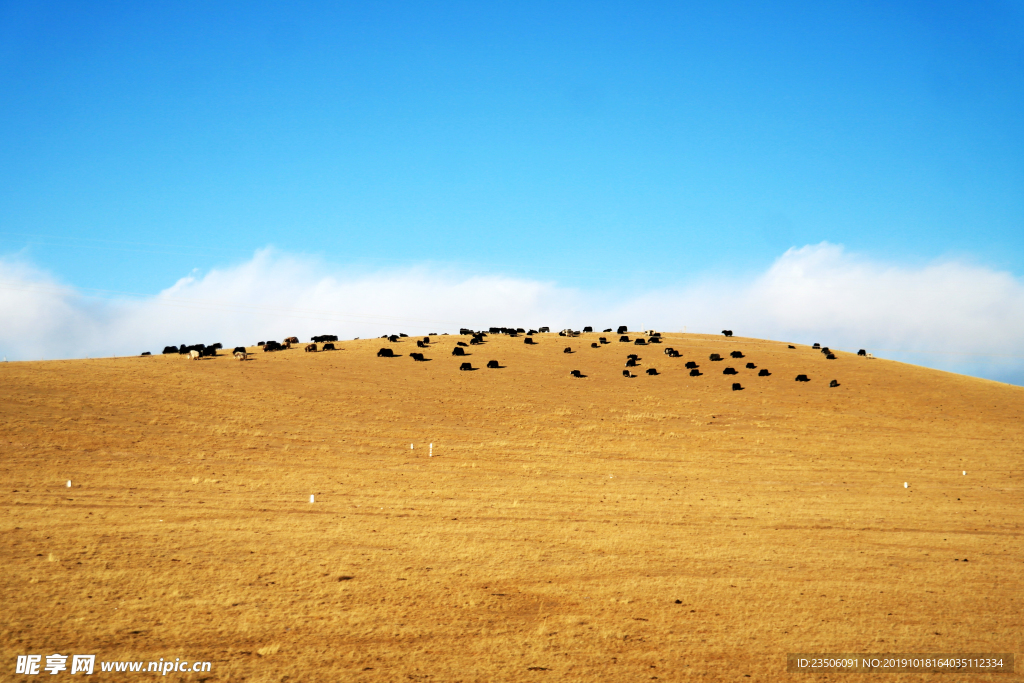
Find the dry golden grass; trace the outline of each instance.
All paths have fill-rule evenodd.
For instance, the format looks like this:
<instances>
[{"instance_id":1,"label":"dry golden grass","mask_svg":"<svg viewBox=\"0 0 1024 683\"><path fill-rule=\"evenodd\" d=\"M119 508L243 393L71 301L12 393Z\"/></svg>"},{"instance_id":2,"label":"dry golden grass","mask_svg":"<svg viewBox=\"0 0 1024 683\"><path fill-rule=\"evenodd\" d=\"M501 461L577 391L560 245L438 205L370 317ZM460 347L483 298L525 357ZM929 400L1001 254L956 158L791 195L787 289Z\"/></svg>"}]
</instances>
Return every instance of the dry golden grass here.
<instances>
[{"instance_id":1,"label":"dry golden grass","mask_svg":"<svg viewBox=\"0 0 1024 683\"><path fill-rule=\"evenodd\" d=\"M785 673L786 652L1020 652L1022 643L1024 388L845 354L830 362L815 350L768 341L668 334L662 347L615 344L591 350L595 334L572 340L540 334L538 347L497 336L462 359L449 355L458 337L435 337L424 364L411 361L412 340L392 345L402 358L377 359L382 340L345 341L335 353L261 352L252 361L163 357L0 364L4 590L0 642L11 673L16 654L94 653L98 660L180 658L213 661L210 674L174 674L166 680L257 681L521 681L826 680ZM625 354L643 357L635 380L621 377ZM737 367L745 391L732 392L724 366ZM480 368L494 358L506 368L459 372L463 359ZM747 354L741 361L707 362L709 352ZM691 379L682 366L689 359L700 363L704 376ZM748 360L773 372L767 379L742 368ZM96 674L93 680L128 680L131 674ZM887 675L889 681L924 680L919 675ZM663 356L664 345L682 351L682 359Z\"/></svg>"}]
</instances>

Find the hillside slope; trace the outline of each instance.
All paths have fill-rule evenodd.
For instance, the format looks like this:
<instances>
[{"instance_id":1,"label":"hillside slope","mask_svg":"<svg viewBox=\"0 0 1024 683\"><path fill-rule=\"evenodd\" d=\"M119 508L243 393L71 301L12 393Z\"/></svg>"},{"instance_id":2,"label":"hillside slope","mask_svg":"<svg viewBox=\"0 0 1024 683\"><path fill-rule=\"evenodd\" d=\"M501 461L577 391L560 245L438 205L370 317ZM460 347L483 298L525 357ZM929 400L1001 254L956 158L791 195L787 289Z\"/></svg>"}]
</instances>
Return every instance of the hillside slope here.
<instances>
[{"instance_id":1,"label":"hillside slope","mask_svg":"<svg viewBox=\"0 0 1024 683\"><path fill-rule=\"evenodd\" d=\"M88 653L104 659L212 661L211 674L173 674L185 680L318 681L516 681L783 680L788 652L1022 652L1024 640L1023 388L838 351L834 361L805 346L752 339L667 334L661 346L618 343L589 348L599 334L574 339L538 334L536 346L496 334L461 358L450 355L460 336L433 337L428 350L407 339L342 341L335 352L286 351L191 361L176 356L0 364L3 537L2 650L10 667L19 654ZM621 376L629 353L641 356L633 379ZM393 347L399 358L377 358L381 346ZM696 361L703 375L690 378L685 362ZM125 680L125 674L96 674L94 680Z\"/></svg>"}]
</instances>

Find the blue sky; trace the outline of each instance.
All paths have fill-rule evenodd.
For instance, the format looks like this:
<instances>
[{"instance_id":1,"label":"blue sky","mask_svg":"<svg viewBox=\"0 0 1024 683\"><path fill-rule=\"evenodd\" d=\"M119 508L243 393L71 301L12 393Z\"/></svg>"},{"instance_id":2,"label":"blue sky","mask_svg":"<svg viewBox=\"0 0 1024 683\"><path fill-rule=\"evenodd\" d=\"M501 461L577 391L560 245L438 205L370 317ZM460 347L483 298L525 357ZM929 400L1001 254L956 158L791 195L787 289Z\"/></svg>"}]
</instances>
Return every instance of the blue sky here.
<instances>
[{"instance_id":1,"label":"blue sky","mask_svg":"<svg viewBox=\"0 0 1024 683\"><path fill-rule=\"evenodd\" d=\"M912 269L948 259L1010 274L1019 284L1024 268L1024 8L1021 2L928 3L208 3L0 3L0 19L0 255L19 260L82 292L109 291L154 295L189 275L242 266L264 247L363 272L425 265L451 272L497 274L612 295L642 295L649 287L757 277L790 249L829 242L877 263Z\"/></svg>"}]
</instances>

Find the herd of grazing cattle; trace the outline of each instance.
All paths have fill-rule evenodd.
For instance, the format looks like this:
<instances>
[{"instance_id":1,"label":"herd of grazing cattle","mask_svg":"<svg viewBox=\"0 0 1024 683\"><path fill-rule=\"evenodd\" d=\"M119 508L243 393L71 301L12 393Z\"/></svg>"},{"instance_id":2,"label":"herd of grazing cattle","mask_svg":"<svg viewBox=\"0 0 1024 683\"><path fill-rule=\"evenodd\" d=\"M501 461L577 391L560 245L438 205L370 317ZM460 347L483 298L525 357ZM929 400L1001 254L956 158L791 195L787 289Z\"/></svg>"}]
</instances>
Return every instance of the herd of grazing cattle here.
<instances>
[{"instance_id":1,"label":"herd of grazing cattle","mask_svg":"<svg viewBox=\"0 0 1024 683\"><path fill-rule=\"evenodd\" d=\"M459 335L470 337L469 342L457 341L451 352L451 356L466 357L466 348L485 344L489 335L506 335L513 338L526 334L525 345L536 346L535 335L549 333L549 326L530 329L519 327L491 327L485 332L461 327ZM163 354L175 354L195 360L218 355L217 350L224 348L221 343L211 345L197 344L164 347ZM635 339L629 338L627 326L618 326L619 343L631 343L635 346L644 346L662 343L661 333L650 329ZM311 342L303 347L306 352L336 351L337 335L319 335L311 338ZM266 352L286 350L300 343L298 337L286 337L283 341L259 341L257 347ZM636 352L627 355L622 377L637 378L629 369L638 367L642 359ZM574 338L593 332L593 327L587 326L581 331L566 329L557 332L560 337ZM691 359L683 364L690 377L703 376L699 364ZM754 362L746 362L744 370L758 370L756 377L770 377L772 373L766 368L758 368ZM415 340L417 348L429 349L437 332ZM248 360L252 355L244 346L233 348L232 355L239 360ZM380 358L396 358L402 356L389 347L381 347L376 354ZM834 360L838 357L828 348L816 343L811 348L821 352L827 360ZM410 335L399 333L380 337L391 343L399 343ZM611 343L606 336L600 336L597 342L591 342L590 348L600 348ZM682 354L671 346L662 350L668 358L681 358ZM411 352L409 357L418 362L431 361L421 352ZM476 371L471 362L461 362L459 371ZM505 368L496 360L490 360L485 364L488 369ZM722 375L740 375L736 368L730 366L723 369ZM719 362L725 360L720 353L711 353L708 361ZM730 359L742 359L746 356L740 351L735 350L729 353ZM811 382L808 374L802 373L794 377L797 382ZM569 371L572 378L587 378L580 370ZM650 367L644 371L649 376L656 376L660 374L656 368ZM859 357L873 358L864 348L857 351ZM732 383L733 392L745 389L740 382ZM723 330L722 334L727 338L734 336L732 330ZM829 384L832 389L841 385L834 378ZM571 346L563 349L564 354L575 354ZM603 333L611 333L613 328L606 328ZM796 349L794 345L788 345L788 349ZM142 356L151 356L148 351Z\"/></svg>"}]
</instances>

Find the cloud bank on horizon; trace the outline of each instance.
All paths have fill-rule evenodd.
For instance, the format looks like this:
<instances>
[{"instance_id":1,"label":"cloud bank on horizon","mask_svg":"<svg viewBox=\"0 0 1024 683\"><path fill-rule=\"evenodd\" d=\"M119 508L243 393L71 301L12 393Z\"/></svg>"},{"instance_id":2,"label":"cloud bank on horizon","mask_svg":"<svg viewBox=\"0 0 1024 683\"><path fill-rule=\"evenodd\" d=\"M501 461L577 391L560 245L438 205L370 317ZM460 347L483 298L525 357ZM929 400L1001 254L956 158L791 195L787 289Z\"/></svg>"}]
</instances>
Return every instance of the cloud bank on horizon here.
<instances>
[{"instance_id":1,"label":"cloud bank on horizon","mask_svg":"<svg viewBox=\"0 0 1024 683\"><path fill-rule=\"evenodd\" d=\"M708 280L684 286L655 287L628 300L608 293L561 287L556 283L499 275L467 275L423 267L357 273L310 258L264 248L244 263L186 277L153 297L100 299L59 283L58 279L16 258L0 259L0 351L9 361L159 353L165 345L222 342L226 347L294 335L304 340L315 334L338 334L340 338L371 337L402 331L413 335L493 326L614 327L712 333L731 328L739 335L809 344L816 341L845 351L866 348L879 356L1024 385L1024 283L1008 273L954 260L913 267L872 262L829 242L787 250L765 271L742 281Z\"/></svg>"}]
</instances>

